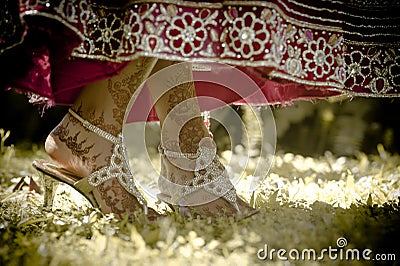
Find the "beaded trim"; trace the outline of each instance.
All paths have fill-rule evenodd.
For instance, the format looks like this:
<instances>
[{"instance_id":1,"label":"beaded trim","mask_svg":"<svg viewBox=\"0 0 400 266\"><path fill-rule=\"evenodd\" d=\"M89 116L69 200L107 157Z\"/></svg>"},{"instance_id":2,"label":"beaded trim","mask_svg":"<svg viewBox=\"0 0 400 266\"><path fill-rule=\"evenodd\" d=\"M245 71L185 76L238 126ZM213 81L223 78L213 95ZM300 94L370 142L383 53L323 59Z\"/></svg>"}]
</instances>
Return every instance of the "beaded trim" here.
<instances>
[{"instance_id":1,"label":"beaded trim","mask_svg":"<svg viewBox=\"0 0 400 266\"><path fill-rule=\"evenodd\" d=\"M113 135L103 130L92 124L88 121L79 116L77 113L70 108L68 111L69 113L70 114L80 122L84 127L90 131L91 131L115 144L119 143L121 142L120 137L121 136L116 137Z\"/></svg>"},{"instance_id":2,"label":"beaded trim","mask_svg":"<svg viewBox=\"0 0 400 266\"><path fill-rule=\"evenodd\" d=\"M183 153L169 150L160 144L158 147L158 150L161 155L166 155L167 157L179 159L197 159L200 155L199 149L196 153Z\"/></svg>"}]
</instances>

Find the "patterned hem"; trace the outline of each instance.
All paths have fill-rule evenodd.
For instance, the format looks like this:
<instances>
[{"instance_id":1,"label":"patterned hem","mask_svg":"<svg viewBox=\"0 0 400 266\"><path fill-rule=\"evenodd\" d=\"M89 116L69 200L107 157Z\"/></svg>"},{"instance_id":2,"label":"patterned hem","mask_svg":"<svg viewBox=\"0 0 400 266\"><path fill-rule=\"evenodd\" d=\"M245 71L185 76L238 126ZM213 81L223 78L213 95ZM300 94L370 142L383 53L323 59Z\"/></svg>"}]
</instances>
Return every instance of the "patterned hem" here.
<instances>
[{"instance_id":1,"label":"patterned hem","mask_svg":"<svg viewBox=\"0 0 400 266\"><path fill-rule=\"evenodd\" d=\"M304 0L248 1L228 1L207 3L186 1L135 1L124 9L110 8L93 3L89 0L56 1L32 0L23 0L21 6L21 16L41 16L57 20L76 33L82 40L81 44L73 50L72 56L82 58L119 62L136 59L140 56L154 57L171 60L199 62L211 61L241 66L274 69L266 74L270 78L278 78L302 84L318 86L352 95L386 97L398 96L400 85L400 17L390 10L398 10L400 3L394 3L393 7L383 6L377 1L368 1L369 5L365 5L358 1L345 2L337 1L323 1L311 5ZM365 13L369 16L358 15Z\"/></svg>"}]
</instances>

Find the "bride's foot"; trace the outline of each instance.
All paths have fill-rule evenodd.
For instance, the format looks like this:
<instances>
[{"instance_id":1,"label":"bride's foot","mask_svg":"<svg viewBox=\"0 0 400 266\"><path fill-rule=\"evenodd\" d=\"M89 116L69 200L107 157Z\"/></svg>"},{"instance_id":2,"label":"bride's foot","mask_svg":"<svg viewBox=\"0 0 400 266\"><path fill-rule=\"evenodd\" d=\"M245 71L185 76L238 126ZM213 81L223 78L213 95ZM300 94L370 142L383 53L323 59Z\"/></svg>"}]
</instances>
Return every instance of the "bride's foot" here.
<instances>
[{"instance_id":1,"label":"bride's foot","mask_svg":"<svg viewBox=\"0 0 400 266\"><path fill-rule=\"evenodd\" d=\"M215 154L215 150L211 151L212 157L208 156L203 153L202 155L186 154L176 152L172 152L164 147L160 147L162 165L161 174L159 178L159 186L162 193L159 195L160 199L179 207L182 215L199 215L203 217L234 216L248 216L255 213L255 209L250 206L236 195L236 191L231 183L223 165ZM198 157L204 157L207 162L201 167L202 159Z\"/></svg>"},{"instance_id":2,"label":"bride's foot","mask_svg":"<svg viewBox=\"0 0 400 266\"><path fill-rule=\"evenodd\" d=\"M69 112L50 134L47 138L45 144L45 150L52 159L57 162L59 166L81 177L86 177L95 172L105 167L109 166L115 144L84 127L82 123ZM132 216L133 213L143 209L142 203L134 196L125 189L116 178L111 178L95 187L93 191L94 196L100 208L103 213L115 213L119 219L124 215ZM119 135L112 128L108 128L109 133L114 136ZM157 214L153 210L149 210L149 215L153 215ZM95 123L101 125L101 119Z\"/></svg>"}]
</instances>

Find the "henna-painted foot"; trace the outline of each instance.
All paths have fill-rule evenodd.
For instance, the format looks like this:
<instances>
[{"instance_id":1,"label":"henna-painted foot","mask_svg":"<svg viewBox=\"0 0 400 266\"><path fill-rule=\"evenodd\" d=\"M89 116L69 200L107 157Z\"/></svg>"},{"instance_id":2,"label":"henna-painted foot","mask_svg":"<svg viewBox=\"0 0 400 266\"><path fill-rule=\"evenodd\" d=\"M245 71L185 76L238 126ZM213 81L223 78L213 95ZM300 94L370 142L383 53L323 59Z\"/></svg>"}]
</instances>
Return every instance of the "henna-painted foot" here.
<instances>
[{"instance_id":1,"label":"henna-painted foot","mask_svg":"<svg viewBox=\"0 0 400 266\"><path fill-rule=\"evenodd\" d=\"M221 216L234 217L239 219L247 217L259 212L253 208L237 196L235 189L230 181L225 168L215 153L215 147L210 148L200 147L198 154L179 153L168 150L161 146L160 148L162 164L161 174L159 178L159 187L161 192L159 199L179 208L180 213L184 216L189 216L198 215L201 217L217 217ZM179 167L179 161L183 160L194 160L193 171L187 169L191 167Z\"/></svg>"},{"instance_id":2,"label":"henna-painted foot","mask_svg":"<svg viewBox=\"0 0 400 266\"><path fill-rule=\"evenodd\" d=\"M146 201L136 187L127 161L125 147L122 141L122 135L115 136L97 127L86 121L73 111L70 111L48 137L45 144L46 151L53 160L57 162L58 166L53 166L53 170L41 162L37 162L34 166L43 172L63 182L71 185L87 197L91 198L103 213L114 213L119 219L124 215L133 216L142 209L148 216L150 220L158 216L157 212L149 208L148 210ZM62 169L61 173L58 171Z\"/></svg>"}]
</instances>

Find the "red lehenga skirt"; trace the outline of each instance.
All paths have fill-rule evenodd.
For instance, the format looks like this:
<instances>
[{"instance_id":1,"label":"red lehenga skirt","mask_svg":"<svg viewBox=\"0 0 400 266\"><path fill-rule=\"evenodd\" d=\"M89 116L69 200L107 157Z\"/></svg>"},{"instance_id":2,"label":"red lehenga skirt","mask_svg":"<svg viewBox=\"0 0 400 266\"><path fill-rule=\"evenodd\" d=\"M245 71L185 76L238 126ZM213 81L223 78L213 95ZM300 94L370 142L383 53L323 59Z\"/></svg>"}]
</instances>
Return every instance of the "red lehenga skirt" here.
<instances>
[{"instance_id":1,"label":"red lehenga skirt","mask_svg":"<svg viewBox=\"0 0 400 266\"><path fill-rule=\"evenodd\" d=\"M85 84L117 74L130 61L143 56L179 61L202 62L217 62L234 66L248 75L259 87L267 104L285 104L299 99L322 98L342 94L369 97L398 97L400 88L400 4L389 1L343 1L321 0L221 1L111 1L77 0L5 0L0 5L0 45L1 85L25 92L30 96L32 102L41 102L47 105L70 105ZM216 90L203 84L195 87L202 96ZM244 99L220 92L219 98L229 95L228 99L221 99L228 103L240 102Z\"/></svg>"}]
</instances>

